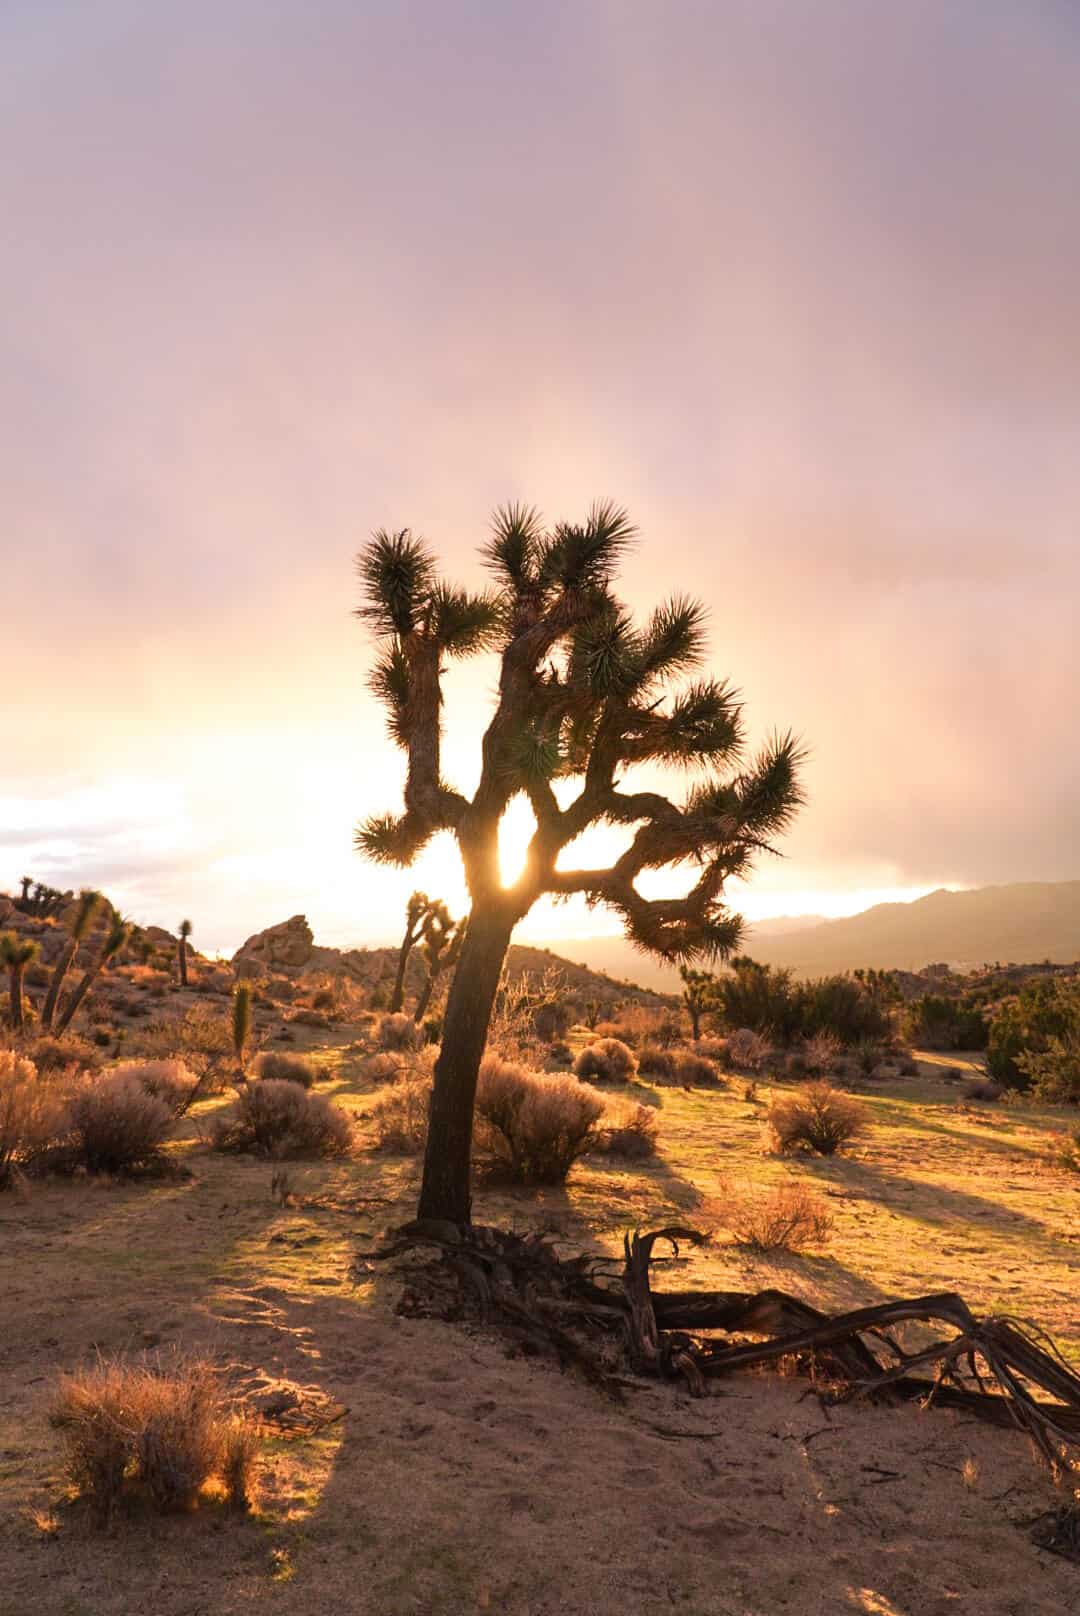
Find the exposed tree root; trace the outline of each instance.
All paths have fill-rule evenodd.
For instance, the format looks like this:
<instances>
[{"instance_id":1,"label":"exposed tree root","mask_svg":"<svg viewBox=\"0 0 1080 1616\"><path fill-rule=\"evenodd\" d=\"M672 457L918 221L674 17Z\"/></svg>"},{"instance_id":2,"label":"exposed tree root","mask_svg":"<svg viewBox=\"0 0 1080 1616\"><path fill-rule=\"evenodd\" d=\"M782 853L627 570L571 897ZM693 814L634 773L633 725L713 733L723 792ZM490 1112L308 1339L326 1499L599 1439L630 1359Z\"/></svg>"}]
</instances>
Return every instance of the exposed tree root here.
<instances>
[{"instance_id":1,"label":"exposed tree root","mask_svg":"<svg viewBox=\"0 0 1080 1616\"><path fill-rule=\"evenodd\" d=\"M982 1419L1019 1425L1056 1475L1080 1460L1080 1380L1042 1330L1001 1314L978 1320L958 1294L944 1293L883 1303L832 1317L781 1291L742 1292L654 1291L650 1280L656 1243L699 1245L707 1238L693 1229L672 1227L625 1237L622 1270L608 1258L584 1255L564 1260L543 1236L424 1220L405 1225L356 1261L358 1270L367 1271L371 1262L425 1253L410 1266L399 1310L414 1316L471 1319L498 1329L523 1351L553 1358L621 1401L629 1373L663 1379L683 1379L692 1395L707 1394L709 1380L736 1370L790 1359L815 1378L821 1395L835 1401L858 1396L899 1397L962 1407ZM897 1330L913 1323L924 1327L924 1339L907 1349L897 1339Z\"/></svg>"}]
</instances>

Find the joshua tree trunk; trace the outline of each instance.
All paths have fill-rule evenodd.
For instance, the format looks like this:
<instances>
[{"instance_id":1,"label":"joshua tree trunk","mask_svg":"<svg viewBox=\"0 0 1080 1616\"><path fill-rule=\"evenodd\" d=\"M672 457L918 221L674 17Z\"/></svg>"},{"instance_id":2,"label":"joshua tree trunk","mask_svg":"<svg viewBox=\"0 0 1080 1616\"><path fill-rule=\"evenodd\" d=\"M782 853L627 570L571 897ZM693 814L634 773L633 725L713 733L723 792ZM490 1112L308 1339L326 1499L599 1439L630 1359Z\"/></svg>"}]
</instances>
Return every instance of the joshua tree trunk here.
<instances>
[{"instance_id":1,"label":"joshua tree trunk","mask_svg":"<svg viewBox=\"0 0 1080 1616\"><path fill-rule=\"evenodd\" d=\"M413 1016L414 1024L420 1024L429 1005L435 984L435 975L429 974L416 1002Z\"/></svg>"},{"instance_id":2,"label":"joshua tree trunk","mask_svg":"<svg viewBox=\"0 0 1080 1616\"><path fill-rule=\"evenodd\" d=\"M92 967L85 972L66 1002L58 1019L56 1031L60 1036L66 1031L90 990L99 972L99 967Z\"/></svg>"},{"instance_id":3,"label":"joshua tree trunk","mask_svg":"<svg viewBox=\"0 0 1080 1616\"><path fill-rule=\"evenodd\" d=\"M418 1215L465 1225L471 1218L470 1172L473 1108L479 1067L484 1051L491 1015L515 918L506 906L492 902L471 913L462 949L449 991L443 1025L441 1047L436 1066L424 1173Z\"/></svg>"},{"instance_id":4,"label":"joshua tree trunk","mask_svg":"<svg viewBox=\"0 0 1080 1616\"><path fill-rule=\"evenodd\" d=\"M182 935L178 940L179 981L181 988L186 988L188 984L187 955L187 941Z\"/></svg>"},{"instance_id":5,"label":"joshua tree trunk","mask_svg":"<svg viewBox=\"0 0 1080 1616\"><path fill-rule=\"evenodd\" d=\"M42 1027L45 1032L51 1031L60 993L80 944L74 937L66 944L59 957L52 977L42 1011Z\"/></svg>"},{"instance_id":6,"label":"joshua tree trunk","mask_svg":"<svg viewBox=\"0 0 1080 1616\"><path fill-rule=\"evenodd\" d=\"M24 964L10 966L9 975L10 1015L12 1030L19 1035L24 1031L23 982Z\"/></svg>"},{"instance_id":7,"label":"joshua tree trunk","mask_svg":"<svg viewBox=\"0 0 1080 1616\"><path fill-rule=\"evenodd\" d=\"M700 1038L701 1008L691 1002L687 1002L686 1007L691 1021L692 1033L692 1037L695 1042Z\"/></svg>"}]
</instances>

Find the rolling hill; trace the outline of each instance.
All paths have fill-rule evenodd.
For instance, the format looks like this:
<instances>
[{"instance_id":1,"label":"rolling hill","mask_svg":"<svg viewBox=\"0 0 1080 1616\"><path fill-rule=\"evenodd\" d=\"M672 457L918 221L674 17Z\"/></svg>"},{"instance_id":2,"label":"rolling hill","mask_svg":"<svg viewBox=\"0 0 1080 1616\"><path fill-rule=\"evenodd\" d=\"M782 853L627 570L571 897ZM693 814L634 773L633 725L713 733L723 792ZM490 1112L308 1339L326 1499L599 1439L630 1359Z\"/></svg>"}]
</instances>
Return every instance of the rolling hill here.
<instances>
[{"instance_id":1,"label":"rolling hill","mask_svg":"<svg viewBox=\"0 0 1080 1616\"><path fill-rule=\"evenodd\" d=\"M913 902L878 905L853 916L835 920L789 917L750 928L743 949L762 962L791 968L800 975L812 976L869 967L916 970L938 961L961 967L997 962L1037 963L1047 959L1064 964L1080 958L1080 881L1001 885L954 893L941 889ZM604 937L560 943L560 952L583 964L661 991L677 990L677 971L640 954L622 937Z\"/></svg>"}]
</instances>

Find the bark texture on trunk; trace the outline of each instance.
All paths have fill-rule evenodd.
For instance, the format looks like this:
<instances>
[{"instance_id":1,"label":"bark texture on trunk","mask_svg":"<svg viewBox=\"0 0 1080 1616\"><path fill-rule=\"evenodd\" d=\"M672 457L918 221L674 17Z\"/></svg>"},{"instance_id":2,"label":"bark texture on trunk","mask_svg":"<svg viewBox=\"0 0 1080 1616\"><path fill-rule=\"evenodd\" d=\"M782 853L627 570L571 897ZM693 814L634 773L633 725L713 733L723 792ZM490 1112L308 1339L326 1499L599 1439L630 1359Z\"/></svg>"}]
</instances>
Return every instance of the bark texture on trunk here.
<instances>
[{"instance_id":1,"label":"bark texture on trunk","mask_svg":"<svg viewBox=\"0 0 1080 1616\"><path fill-rule=\"evenodd\" d=\"M179 980L181 988L186 988L188 984L187 957L187 946L186 941L182 936L179 940L178 956L179 970Z\"/></svg>"},{"instance_id":2,"label":"bark texture on trunk","mask_svg":"<svg viewBox=\"0 0 1080 1616\"><path fill-rule=\"evenodd\" d=\"M390 1013L399 1013L403 1008L405 976L408 958L415 940L410 927L406 933L399 951L394 983L390 1000L389 1009Z\"/></svg>"},{"instance_id":3,"label":"bark texture on trunk","mask_svg":"<svg viewBox=\"0 0 1080 1616\"><path fill-rule=\"evenodd\" d=\"M471 1219L470 1176L473 1110L479 1066L484 1053L490 1020L514 920L502 907L473 909L447 999L440 1052L436 1065L418 1216L466 1225Z\"/></svg>"},{"instance_id":4,"label":"bark texture on trunk","mask_svg":"<svg viewBox=\"0 0 1080 1616\"><path fill-rule=\"evenodd\" d=\"M56 1031L60 1036L65 1032L87 995L98 973L97 969L91 969L85 973L72 993L65 1003L58 1020Z\"/></svg>"}]
</instances>

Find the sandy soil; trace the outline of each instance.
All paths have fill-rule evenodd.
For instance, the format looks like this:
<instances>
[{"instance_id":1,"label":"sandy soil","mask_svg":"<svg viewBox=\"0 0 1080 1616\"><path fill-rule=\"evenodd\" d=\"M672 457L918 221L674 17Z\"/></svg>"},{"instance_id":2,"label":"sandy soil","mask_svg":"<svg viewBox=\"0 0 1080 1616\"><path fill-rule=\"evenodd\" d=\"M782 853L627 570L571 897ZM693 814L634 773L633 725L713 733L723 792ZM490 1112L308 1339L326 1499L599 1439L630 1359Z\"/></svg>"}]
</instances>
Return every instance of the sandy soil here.
<instances>
[{"instance_id":1,"label":"sandy soil","mask_svg":"<svg viewBox=\"0 0 1080 1616\"><path fill-rule=\"evenodd\" d=\"M508 1355L501 1342L449 1325L395 1316L399 1282L388 1275L353 1288L346 1274L355 1245L409 1212L416 1165L362 1154L354 1164L293 1168L294 1187L327 1203L283 1208L272 1197L267 1163L217 1159L187 1141L192 1180L154 1184L51 1183L0 1201L0 1284L5 1320L0 1346L0 1616L229 1615L245 1611L399 1613L507 1612L515 1616L675 1610L693 1616L868 1612L881 1616L1027 1616L1080 1610L1080 1569L1032 1545L1024 1523L1062 1499L1020 1438L948 1412L847 1406L825 1411L801 1379L734 1377L703 1403L648 1385L620 1411L573 1378ZM805 1171L831 1191L838 1224L829 1256L756 1261L723 1244L665 1277L667 1283L778 1283L832 1306L953 1282L978 1306L1004 1301L1053 1325L1077 1351L1075 1223L1080 1194L1036 1165L1039 1118L973 1123L937 1088L920 1084L873 1100L880 1125L855 1160ZM102 1537L67 1500L57 1444L45 1417L55 1373L93 1354L175 1344L210 1351L242 1394L263 1404L282 1389L299 1393L304 1411L341 1417L267 1440L257 1513L239 1521L209 1506L190 1518L127 1517ZM694 1208L704 1215L723 1177L792 1171L760 1157L755 1111L736 1095L662 1093L663 1162L625 1174L600 1165L578 1168L566 1189L543 1197L486 1192L476 1212L485 1221L543 1222L573 1243L614 1243L624 1225ZM371 1096L345 1076L339 1092L361 1111Z\"/></svg>"}]
</instances>

